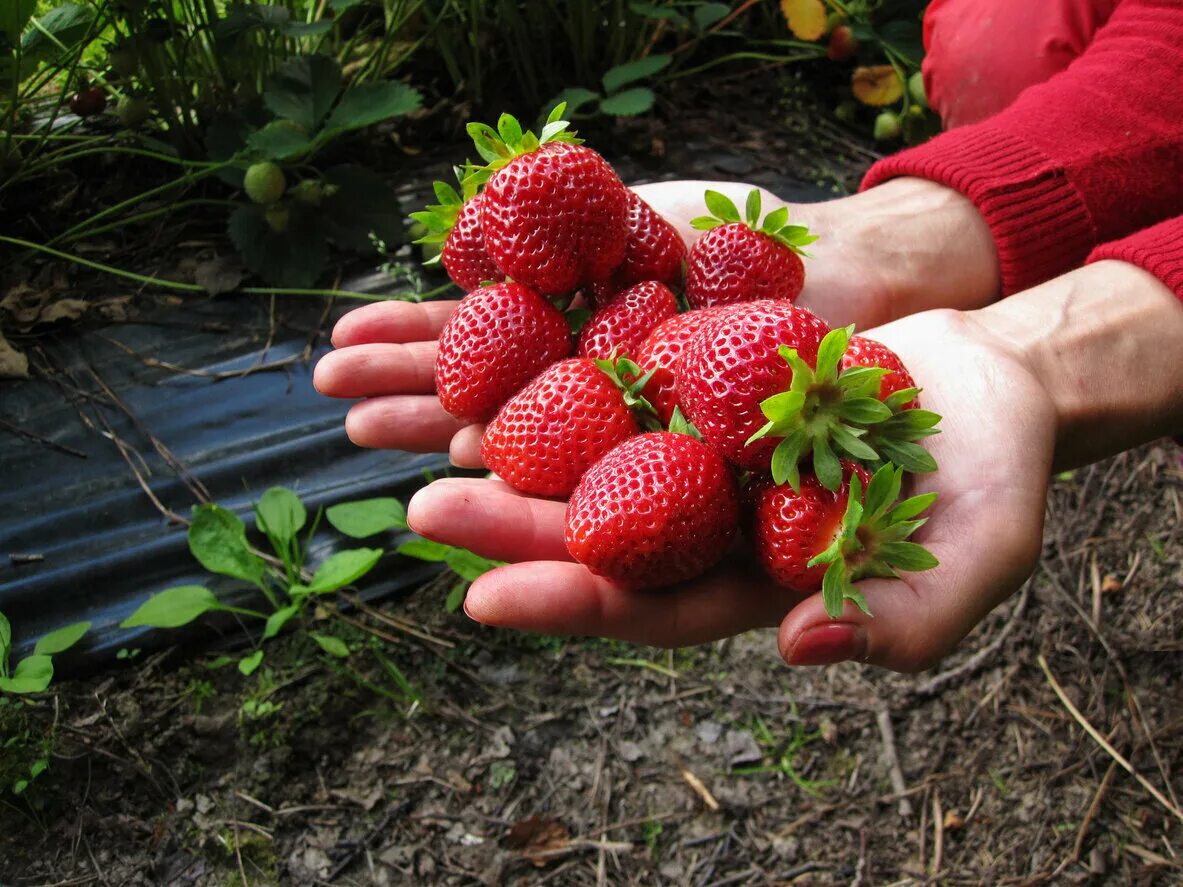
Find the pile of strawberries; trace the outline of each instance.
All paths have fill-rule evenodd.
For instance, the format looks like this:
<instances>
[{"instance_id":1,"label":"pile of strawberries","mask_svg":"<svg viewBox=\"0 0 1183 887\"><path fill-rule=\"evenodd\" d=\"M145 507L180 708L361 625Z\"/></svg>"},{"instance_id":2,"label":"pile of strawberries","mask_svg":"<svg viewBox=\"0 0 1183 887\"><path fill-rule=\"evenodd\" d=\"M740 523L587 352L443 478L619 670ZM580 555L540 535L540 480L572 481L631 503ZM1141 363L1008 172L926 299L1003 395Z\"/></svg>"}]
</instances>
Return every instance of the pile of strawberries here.
<instances>
[{"instance_id":1,"label":"pile of strawberries","mask_svg":"<svg viewBox=\"0 0 1183 887\"><path fill-rule=\"evenodd\" d=\"M446 411L465 422L486 423L480 454L488 468L524 494L568 499L566 539L571 555L595 573L630 588L650 588L690 580L718 564L734 545L749 544L768 575L780 585L805 593L821 589L830 614L838 615L847 599L866 609L854 581L933 567L937 560L907 538L922 524L933 494L898 500L905 472L935 471L935 461L917 441L935 432L939 416L919 408L914 381L897 356L880 343L829 326L794 303L804 283L803 248L817 238L790 222L785 207L761 216L759 191L750 194L743 215L725 195L706 191L707 214L691 222L704 233L688 252L676 229L623 184L607 161L568 132L560 104L537 136L505 114L494 128L472 123L468 129L485 164L457 169L460 191L436 182L438 204L412 216L429 231L422 241L441 244L440 260L453 281L468 292L440 335L435 371L437 390Z\"/></svg>"}]
</instances>

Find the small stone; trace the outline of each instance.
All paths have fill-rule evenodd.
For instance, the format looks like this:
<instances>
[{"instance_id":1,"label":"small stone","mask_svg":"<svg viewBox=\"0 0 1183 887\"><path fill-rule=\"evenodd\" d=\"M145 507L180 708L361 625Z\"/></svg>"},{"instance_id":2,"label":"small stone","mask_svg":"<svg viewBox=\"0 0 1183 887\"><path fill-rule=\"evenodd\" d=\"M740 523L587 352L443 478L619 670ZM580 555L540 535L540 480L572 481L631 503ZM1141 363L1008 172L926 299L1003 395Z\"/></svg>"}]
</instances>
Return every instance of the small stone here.
<instances>
[{"instance_id":1,"label":"small stone","mask_svg":"<svg viewBox=\"0 0 1183 887\"><path fill-rule=\"evenodd\" d=\"M631 741L623 741L618 744L617 749L619 757L623 760L629 763L634 763L644 756L644 752L638 743Z\"/></svg>"},{"instance_id":2,"label":"small stone","mask_svg":"<svg viewBox=\"0 0 1183 887\"><path fill-rule=\"evenodd\" d=\"M749 731L733 730L728 730L724 738L725 753L731 766L759 763L763 760L763 753L758 744Z\"/></svg>"},{"instance_id":3,"label":"small stone","mask_svg":"<svg viewBox=\"0 0 1183 887\"><path fill-rule=\"evenodd\" d=\"M722 733L723 728L719 722L712 720L703 720L694 729L699 740L705 744L710 745L717 743Z\"/></svg>"}]
</instances>

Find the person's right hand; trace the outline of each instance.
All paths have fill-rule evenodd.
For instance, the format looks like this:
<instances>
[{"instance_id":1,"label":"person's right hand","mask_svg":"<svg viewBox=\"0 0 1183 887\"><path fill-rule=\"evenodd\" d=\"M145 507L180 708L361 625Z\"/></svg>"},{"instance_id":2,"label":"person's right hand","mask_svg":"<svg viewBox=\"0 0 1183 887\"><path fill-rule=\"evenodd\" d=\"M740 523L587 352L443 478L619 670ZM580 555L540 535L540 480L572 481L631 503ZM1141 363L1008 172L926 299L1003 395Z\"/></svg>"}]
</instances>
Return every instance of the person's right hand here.
<instances>
[{"instance_id":1,"label":"person's right hand","mask_svg":"<svg viewBox=\"0 0 1183 887\"><path fill-rule=\"evenodd\" d=\"M853 323L862 330L922 310L939 307L974 308L992 301L998 290L997 262L988 230L971 203L953 190L919 179L896 179L863 193L826 202L791 206L791 218L808 225L821 239L809 247L804 289L799 302L834 326ZM434 394L434 364L438 334L457 304L456 300L424 303L380 302L347 313L336 325L332 338L336 351L322 358L315 370L314 385L323 395L363 399L349 410L345 426L350 439L359 446L425 452L446 452L459 467L480 468L479 446L483 425L464 426L446 414ZM722 191L741 207L752 186L733 182L677 181L638 186L636 190L652 207L676 226L688 244L702 234L688 223L705 212L703 193L707 188ZM764 212L786 204L765 190L762 201Z\"/></svg>"}]
</instances>

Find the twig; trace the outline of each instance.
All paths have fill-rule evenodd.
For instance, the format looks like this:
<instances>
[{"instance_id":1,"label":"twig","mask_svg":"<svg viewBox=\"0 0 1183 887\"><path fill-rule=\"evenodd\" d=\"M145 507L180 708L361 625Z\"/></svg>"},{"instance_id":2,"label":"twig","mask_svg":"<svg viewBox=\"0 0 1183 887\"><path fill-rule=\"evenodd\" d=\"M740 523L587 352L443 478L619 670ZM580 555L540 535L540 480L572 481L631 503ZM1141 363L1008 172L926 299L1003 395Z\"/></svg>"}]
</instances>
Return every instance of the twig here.
<instances>
[{"instance_id":1,"label":"twig","mask_svg":"<svg viewBox=\"0 0 1183 887\"><path fill-rule=\"evenodd\" d=\"M84 459L88 458L86 453L63 444L58 443L35 433L19 427L3 419L0 419L0 427L26 439L43 445L53 450Z\"/></svg>"},{"instance_id":2,"label":"twig","mask_svg":"<svg viewBox=\"0 0 1183 887\"><path fill-rule=\"evenodd\" d=\"M1051 672L1044 656L1040 654L1037 660L1049 684L1061 702L1086 733L1111 756L1111 758L1125 770L1161 805L1173 816L1183 823L1183 813L1152 784L1136 771L1132 764L1125 758L1099 733L1070 700Z\"/></svg>"},{"instance_id":3,"label":"twig","mask_svg":"<svg viewBox=\"0 0 1183 887\"><path fill-rule=\"evenodd\" d=\"M1075 841L1072 857L1073 862L1078 861L1081 857L1084 841L1091 824L1099 809L1103 797L1111 782L1117 765L1116 761L1112 761L1105 774L1087 810Z\"/></svg>"},{"instance_id":4,"label":"twig","mask_svg":"<svg viewBox=\"0 0 1183 887\"><path fill-rule=\"evenodd\" d=\"M391 627L425 641L450 650L455 647L454 643L434 636L411 623L407 620L388 614L368 604L355 594L341 593L342 599L370 617Z\"/></svg>"},{"instance_id":5,"label":"twig","mask_svg":"<svg viewBox=\"0 0 1183 887\"><path fill-rule=\"evenodd\" d=\"M943 812L938 790L933 791L932 804L933 830L934 834L933 843L933 854L930 866L930 877L934 884L939 882L940 873L942 865L944 826Z\"/></svg>"},{"instance_id":6,"label":"twig","mask_svg":"<svg viewBox=\"0 0 1183 887\"><path fill-rule=\"evenodd\" d=\"M881 736L884 757L888 766L890 778L894 792L899 796L897 808L900 817L911 817L913 810L910 801L906 795L907 788L900 765L895 745L894 734L888 708L881 708L876 713L876 719Z\"/></svg>"},{"instance_id":7,"label":"twig","mask_svg":"<svg viewBox=\"0 0 1183 887\"><path fill-rule=\"evenodd\" d=\"M849 887L862 887L866 875L867 863L867 833L866 828L861 828L859 832L860 837L859 842L859 857L856 865L853 879Z\"/></svg>"}]
</instances>

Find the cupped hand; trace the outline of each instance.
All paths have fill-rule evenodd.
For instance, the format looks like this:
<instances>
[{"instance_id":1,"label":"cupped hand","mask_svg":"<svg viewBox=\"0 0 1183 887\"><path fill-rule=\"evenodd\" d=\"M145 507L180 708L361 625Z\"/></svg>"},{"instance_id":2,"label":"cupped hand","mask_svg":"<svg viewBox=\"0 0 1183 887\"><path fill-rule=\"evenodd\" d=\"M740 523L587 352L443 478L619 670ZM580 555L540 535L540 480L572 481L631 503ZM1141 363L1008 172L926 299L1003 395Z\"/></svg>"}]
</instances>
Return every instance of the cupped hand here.
<instances>
[{"instance_id":1,"label":"cupped hand","mask_svg":"<svg viewBox=\"0 0 1183 887\"><path fill-rule=\"evenodd\" d=\"M410 501L409 524L423 535L511 563L476 580L469 592L465 608L473 619L492 625L559 635L597 635L662 646L682 646L720 638L757 627L780 625L779 648L788 662L805 665L855 658L902 672L927 668L953 648L991 609L1016 590L1033 568L1039 552L1045 498L1054 449L1055 411L1043 387L1018 354L968 314L937 310L911 317L869 332L899 353L922 387L924 406L944 415L943 432L927 442L941 470L915 479L914 492L938 492L929 522L914 536L941 560L938 568L892 580L867 580L859 585L874 615L867 617L850 605L837 622L827 617L819 594L802 596L772 585L739 546L719 567L694 582L658 591L626 591L590 573L568 557L563 538L565 504L523 497L497 480L440 480L421 491Z\"/></svg>"}]
</instances>

